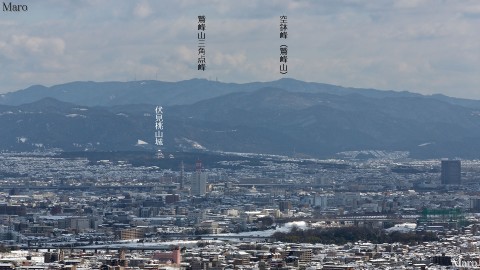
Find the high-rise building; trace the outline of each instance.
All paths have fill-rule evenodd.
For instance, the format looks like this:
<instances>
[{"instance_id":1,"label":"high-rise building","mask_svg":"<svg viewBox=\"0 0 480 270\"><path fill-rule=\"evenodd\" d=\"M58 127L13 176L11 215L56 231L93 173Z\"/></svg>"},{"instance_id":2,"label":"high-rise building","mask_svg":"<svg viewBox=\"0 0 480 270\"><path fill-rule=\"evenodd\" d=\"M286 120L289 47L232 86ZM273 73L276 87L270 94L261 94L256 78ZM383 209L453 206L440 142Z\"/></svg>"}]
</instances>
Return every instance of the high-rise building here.
<instances>
[{"instance_id":1,"label":"high-rise building","mask_svg":"<svg viewBox=\"0 0 480 270\"><path fill-rule=\"evenodd\" d=\"M180 170L181 168L180 173L180 189L183 190L184 188L184 164L182 159L181 163L180 168L181 166Z\"/></svg>"},{"instance_id":2,"label":"high-rise building","mask_svg":"<svg viewBox=\"0 0 480 270\"><path fill-rule=\"evenodd\" d=\"M206 194L206 190L207 174L204 172L202 172L202 165L200 161L196 161L196 169L195 173L192 174L191 185L191 194L195 196L202 196Z\"/></svg>"},{"instance_id":3,"label":"high-rise building","mask_svg":"<svg viewBox=\"0 0 480 270\"><path fill-rule=\"evenodd\" d=\"M470 209L477 211L479 211L480 209L480 197L473 197L471 198L470 199Z\"/></svg>"},{"instance_id":4,"label":"high-rise building","mask_svg":"<svg viewBox=\"0 0 480 270\"><path fill-rule=\"evenodd\" d=\"M282 212L287 212L287 211L292 209L292 205L291 201L280 201L279 204L279 210Z\"/></svg>"},{"instance_id":5,"label":"high-rise building","mask_svg":"<svg viewBox=\"0 0 480 270\"><path fill-rule=\"evenodd\" d=\"M442 160L441 163L441 184L446 185L460 185L461 183L461 161L459 160Z\"/></svg>"}]
</instances>

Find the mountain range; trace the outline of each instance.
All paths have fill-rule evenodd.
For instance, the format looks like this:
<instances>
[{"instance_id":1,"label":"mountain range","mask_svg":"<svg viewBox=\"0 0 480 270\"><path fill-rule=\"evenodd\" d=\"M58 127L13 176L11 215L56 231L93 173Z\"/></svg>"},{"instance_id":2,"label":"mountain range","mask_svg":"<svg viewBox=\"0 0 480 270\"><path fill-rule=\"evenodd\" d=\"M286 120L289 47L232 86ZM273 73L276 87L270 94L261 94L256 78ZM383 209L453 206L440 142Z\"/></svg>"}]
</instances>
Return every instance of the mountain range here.
<instances>
[{"instance_id":1,"label":"mountain range","mask_svg":"<svg viewBox=\"0 0 480 270\"><path fill-rule=\"evenodd\" d=\"M409 151L411 157L422 158L459 157L464 158L478 158L480 154L480 101L454 98L441 95L426 96L405 91L401 92L351 88L286 79L276 81L236 84L195 79L176 83L152 81L123 82L74 82L50 87L34 86L0 96L0 149L13 150L30 150L38 148L60 148L67 151L90 150L104 151L137 149L141 147L153 148L154 120L154 106L164 105L165 149L172 150L205 149L223 151L263 153L325 157L333 157L337 152L366 150Z\"/></svg>"}]
</instances>

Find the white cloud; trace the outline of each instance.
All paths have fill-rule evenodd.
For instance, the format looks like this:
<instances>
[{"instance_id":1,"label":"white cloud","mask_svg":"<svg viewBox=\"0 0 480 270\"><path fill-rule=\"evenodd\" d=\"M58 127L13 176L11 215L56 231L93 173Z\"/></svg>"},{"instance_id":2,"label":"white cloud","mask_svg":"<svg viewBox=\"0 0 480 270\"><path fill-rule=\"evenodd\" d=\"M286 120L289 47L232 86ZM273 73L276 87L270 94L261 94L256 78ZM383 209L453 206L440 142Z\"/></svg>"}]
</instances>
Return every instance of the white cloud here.
<instances>
[{"instance_id":1,"label":"white cloud","mask_svg":"<svg viewBox=\"0 0 480 270\"><path fill-rule=\"evenodd\" d=\"M245 62L246 61L246 57L245 52L238 53L232 54L226 54L218 52L215 52L213 56L213 64L221 66L225 65L226 66L236 69L242 66Z\"/></svg>"},{"instance_id":2,"label":"white cloud","mask_svg":"<svg viewBox=\"0 0 480 270\"><path fill-rule=\"evenodd\" d=\"M29 53L36 54L60 55L64 53L65 47L65 42L60 38L45 38L23 35L13 35L12 38L11 44L9 45L17 48L23 48Z\"/></svg>"},{"instance_id":3,"label":"white cloud","mask_svg":"<svg viewBox=\"0 0 480 270\"><path fill-rule=\"evenodd\" d=\"M397 0L395 1L394 2L394 6L400 8L415 8L423 4L425 4L426 1L424 0Z\"/></svg>"},{"instance_id":4,"label":"white cloud","mask_svg":"<svg viewBox=\"0 0 480 270\"><path fill-rule=\"evenodd\" d=\"M135 6L134 11L134 15L140 18L145 18L151 15L153 12L148 2L144 1L142 1Z\"/></svg>"},{"instance_id":5,"label":"white cloud","mask_svg":"<svg viewBox=\"0 0 480 270\"><path fill-rule=\"evenodd\" d=\"M197 57L196 51L191 48L186 47L188 46L182 45L178 47L177 46L176 51L178 59L184 62L191 63L195 61Z\"/></svg>"}]
</instances>

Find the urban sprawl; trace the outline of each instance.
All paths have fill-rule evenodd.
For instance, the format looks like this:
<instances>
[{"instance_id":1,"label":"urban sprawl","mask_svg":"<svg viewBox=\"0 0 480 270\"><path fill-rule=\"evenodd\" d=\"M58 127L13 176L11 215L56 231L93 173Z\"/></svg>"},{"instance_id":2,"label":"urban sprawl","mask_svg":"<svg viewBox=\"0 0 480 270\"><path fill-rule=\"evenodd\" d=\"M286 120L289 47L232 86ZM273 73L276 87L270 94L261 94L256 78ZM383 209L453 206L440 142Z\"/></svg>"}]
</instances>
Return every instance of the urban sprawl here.
<instances>
[{"instance_id":1,"label":"urban sprawl","mask_svg":"<svg viewBox=\"0 0 480 270\"><path fill-rule=\"evenodd\" d=\"M168 161L176 164L174 168L164 169L159 166L132 165L128 160L110 159L95 160L79 157L65 158L54 152L25 153L15 152L0 152L0 269L480 269L480 180L480 160L412 160L405 152L355 151L340 153L337 159L322 160L251 154L229 153L229 158L207 164L198 159L194 162L186 162L168 153L157 164Z\"/></svg>"}]
</instances>

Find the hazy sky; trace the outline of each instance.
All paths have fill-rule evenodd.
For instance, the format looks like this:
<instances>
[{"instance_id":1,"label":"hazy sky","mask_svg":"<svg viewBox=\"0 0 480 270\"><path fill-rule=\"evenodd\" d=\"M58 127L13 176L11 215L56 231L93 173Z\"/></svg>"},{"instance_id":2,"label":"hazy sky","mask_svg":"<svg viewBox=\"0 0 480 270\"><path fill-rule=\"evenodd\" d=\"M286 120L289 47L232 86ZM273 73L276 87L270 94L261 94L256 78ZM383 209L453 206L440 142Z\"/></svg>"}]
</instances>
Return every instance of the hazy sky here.
<instances>
[{"instance_id":1,"label":"hazy sky","mask_svg":"<svg viewBox=\"0 0 480 270\"><path fill-rule=\"evenodd\" d=\"M288 77L307 81L328 83L345 86L414 91L426 94L441 93L452 96L480 99L480 0L356 0L268 1L253 0L241 1L215 0L138 1L124 0L48 0L36 1L20 0L11 2L28 4L28 12L0 12L0 92L14 91L35 84L52 85L72 81L125 81L149 79L172 81L201 78L230 82L270 81L284 77L279 72L279 46L285 42L288 46ZM206 71L197 71L197 15L206 15ZM288 15L288 39L279 39L279 15Z\"/></svg>"}]
</instances>

